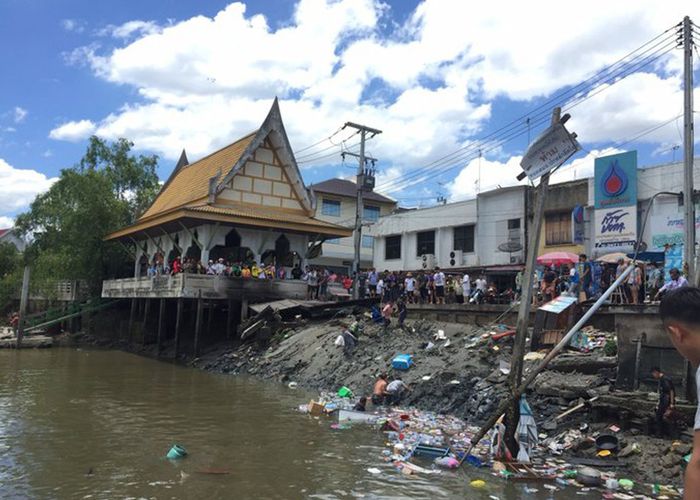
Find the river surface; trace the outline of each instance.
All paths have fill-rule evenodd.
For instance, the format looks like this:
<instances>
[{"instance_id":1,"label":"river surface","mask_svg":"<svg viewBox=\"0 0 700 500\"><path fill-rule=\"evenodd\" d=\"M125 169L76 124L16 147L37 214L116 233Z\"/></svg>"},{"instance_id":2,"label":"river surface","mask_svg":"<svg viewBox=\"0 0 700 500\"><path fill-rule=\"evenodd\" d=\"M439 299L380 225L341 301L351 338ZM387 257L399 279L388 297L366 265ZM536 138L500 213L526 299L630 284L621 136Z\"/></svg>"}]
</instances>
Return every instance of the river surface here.
<instances>
[{"instance_id":1,"label":"river surface","mask_svg":"<svg viewBox=\"0 0 700 500\"><path fill-rule=\"evenodd\" d=\"M526 493L524 485L507 483L472 467L431 476L404 476L382 461L383 434L363 425L344 430L332 430L328 419L316 419L296 412L297 405L307 402L314 394L244 377L217 375L120 352L67 349L0 351L0 498L74 498L97 499L132 498L184 499L251 498L553 498L540 484L538 493ZM174 442L182 445L190 452L187 458L171 462L163 457ZM585 498L572 489L554 492L554 498ZM469 487L469 479L482 478L488 483L484 491ZM378 467L382 473L372 475L367 468Z\"/></svg>"}]
</instances>

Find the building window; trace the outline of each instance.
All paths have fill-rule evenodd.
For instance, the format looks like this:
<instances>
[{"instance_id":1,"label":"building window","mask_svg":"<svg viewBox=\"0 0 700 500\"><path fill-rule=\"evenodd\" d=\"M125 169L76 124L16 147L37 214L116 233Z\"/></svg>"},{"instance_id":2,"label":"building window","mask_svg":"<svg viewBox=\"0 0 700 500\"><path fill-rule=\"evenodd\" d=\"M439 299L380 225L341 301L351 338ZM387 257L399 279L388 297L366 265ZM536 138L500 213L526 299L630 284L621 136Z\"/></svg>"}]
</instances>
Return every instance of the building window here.
<instances>
[{"instance_id":1,"label":"building window","mask_svg":"<svg viewBox=\"0 0 700 500\"><path fill-rule=\"evenodd\" d=\"M464 225L466 226L455 227L454 229L453 250L460 250L467 253L470 253L474 252L474 239L475 225Z\"/></svg>"},{"instance_id":2,"label":"building window","mask_svg":"<svg viewBox=\"0 0 700 500\"><path fill-rule=\"evenodd\" d=\"M571 225L571 212L558 212L558 213L545 214L545 239L546 245L572 244Z\"/></svg>"},{"instance_id":3,"label":"building window","mask_svg":"<svg viewBox=\"0 0 700 500\"><path fill-rule=\"evenodd\" d=\"M420 257L425 254L435 254L435 231L426 231L424 232L417 232L417 257Z\"/></svg>"},{"instance_id":4,"label":"building window","mask_svg":"<svg viewBox=\"0 0 700 500\"><path fill-rule=\"evenodd\" d=\"M511 230L520 229L520 222L521 222L520 218L515 218L517 219L510 219L506 222L508 222L508 230Z\"/></svg>"},{"instance_id":5,"label":"building window","mask_svg":"<svg viewBox=\"0 0 700 500\"><path fill-rule=\"evenodd\" d=\"M326 199L324 198L322 201L322 215L336 217L340 217L341 213L341 202L336 200Z\"/></svg>"},{"instance_id":6,"label":"building window","mask_svg":"<svg viewBox=\"0 0 700 500\"><path fill-rule=\"evenodd\" d=\"M375 239L371 236L367 235L362 235L362 247L365 248L373 248L374 240Z\"/></svg>"},{"instance_id":7,"label":"building window","mask_svg":"<svg viewBox=\"0 0 700 500\"><path fill-rule=\"evenodd\" d=\"M401 257L401 235L397 235L395 236L387 236L385 239L385 260L400 259Z\"/></svg>"},{"instance_id":8,"label":"building window","mask_svg":"<svg viewBox=\"0 0 700 500\"><path fill-rule=\"evenodd\" d=\"M380 208L375 206L364 205L363 218L364 221L376 222L379 218L380 214Z\"/></svg>"},{"instance_id":9,"label":"building window","mask_svg":"<svg viewBox=\"0 0 700 500\"><path fill-rule=\"evenodd\" d=\"M331 244L335 245L340 244L340 238L333 238L329 239L325 239L324 243Z\"/></svg>"}]
</instances>

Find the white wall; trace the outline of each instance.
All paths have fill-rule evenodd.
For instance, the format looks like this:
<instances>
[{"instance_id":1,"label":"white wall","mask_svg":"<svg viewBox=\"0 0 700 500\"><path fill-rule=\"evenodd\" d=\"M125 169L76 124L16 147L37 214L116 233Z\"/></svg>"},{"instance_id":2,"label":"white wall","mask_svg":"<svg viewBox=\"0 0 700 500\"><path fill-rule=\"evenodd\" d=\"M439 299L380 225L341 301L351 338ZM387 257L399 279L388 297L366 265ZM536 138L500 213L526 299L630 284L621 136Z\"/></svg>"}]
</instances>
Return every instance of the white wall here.
<instances>
[{"instance_id":1,"label":"white wall","mask_svg":"<svg viewBox=\"0 0 700 500\"><path fill-rule=\"evenodd\" d=\"M520 229L519 234L520 242L524 247L525 209L525 187L503 189L479 194L478 201L477 252L480 260L473 265L485 266L511 264L511 257L517 258L517 262L522 262L524 251L510 253L498 251L498 246L509 240L508 219L520 219Z\"/></svg>"},{"instance_id":2,"label":"white wall","mask_svg":"<svg viewBox=\"0 0 700 500\"><path fill-rule=\"evenodd\" d=\"M435 253L436 265L446 269L450 267L450 253L453 249L453 227L477 223L476 200L469 200L463 202L455 203L411 211L384 217L380 221L369 228L368 233L375 237L374 246L374 267L381 270L409 270L421 268L422 262L421 257L417 255L417 233L426 230L435 229ZM394 235L401 235L401 259L385 260L385 237ZM476 258L476 252L465 254L461 263L457 263L455 267L469 266L474 265Z\"/></svg>"}]
</instances>

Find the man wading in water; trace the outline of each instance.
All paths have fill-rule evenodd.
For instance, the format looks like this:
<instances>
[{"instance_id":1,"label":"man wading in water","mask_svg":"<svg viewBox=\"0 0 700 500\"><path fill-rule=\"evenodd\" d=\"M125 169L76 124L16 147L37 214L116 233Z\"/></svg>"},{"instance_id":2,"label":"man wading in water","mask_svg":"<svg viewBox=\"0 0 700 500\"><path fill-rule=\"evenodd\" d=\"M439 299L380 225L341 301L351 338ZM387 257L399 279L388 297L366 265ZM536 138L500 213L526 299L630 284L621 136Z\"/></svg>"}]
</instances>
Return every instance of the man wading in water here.
<instances>
[{"instance_id":1,"label":"man wading in water","mask_svg":"<svg viewBox=\"0 0 700 500\"><path fill-rule=\"evenodd\" d=\"M688 360L696 370L695 376L697 389L700 394L700 371L698 367L700 363L700 288L686 286L669 292L662 299L659 310L662 321L671 341L680 354ZM695 450L685 471L684 499L695 499L700 498L700 411L696 411L694 426L693 449Z\"/></svg>"}]
</instances>

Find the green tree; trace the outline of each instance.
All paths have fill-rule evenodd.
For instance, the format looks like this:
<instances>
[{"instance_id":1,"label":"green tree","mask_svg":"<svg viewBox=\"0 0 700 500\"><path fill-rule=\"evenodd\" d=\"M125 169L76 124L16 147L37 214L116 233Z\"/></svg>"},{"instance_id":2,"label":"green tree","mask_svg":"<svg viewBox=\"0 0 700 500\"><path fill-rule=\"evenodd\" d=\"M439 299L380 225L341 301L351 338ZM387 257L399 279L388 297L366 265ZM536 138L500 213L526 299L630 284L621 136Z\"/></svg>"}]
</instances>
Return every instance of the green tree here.
<instances>
[{"instance_id":1,"label":"green tree","mask_svg":"<svg viewBox=\"0 0 700 500\"><path fill-rule=\"evenodd\" d=\"M106 235L135 221L139 215L152 201L159 188L156 172L157 156L135 156L130 154L132 143L123 139L111 144L92 136L85 155L75 167L62 170L58 180L48 191L36 197L28 211L17 218L16 227L21 233L31 235L33 240L25 252L27 260L33 265L32 284L38 286L41 281L51 282L60 279L86 279L94 293L98 293L103 279L130 267L129 256L120 245L103 241Z\"/></svg>"},{"instance_id":2,"label":"green tree","mask_svg":"<svg viewBox=\"0 0 700 500\"><path fill-rule=\"evenodd\" d=\"M14 272L20 265L20 258L21 254L13 244L8 242L0 242L0 279L4 278Z\"/></svg>"}]
</instances>

